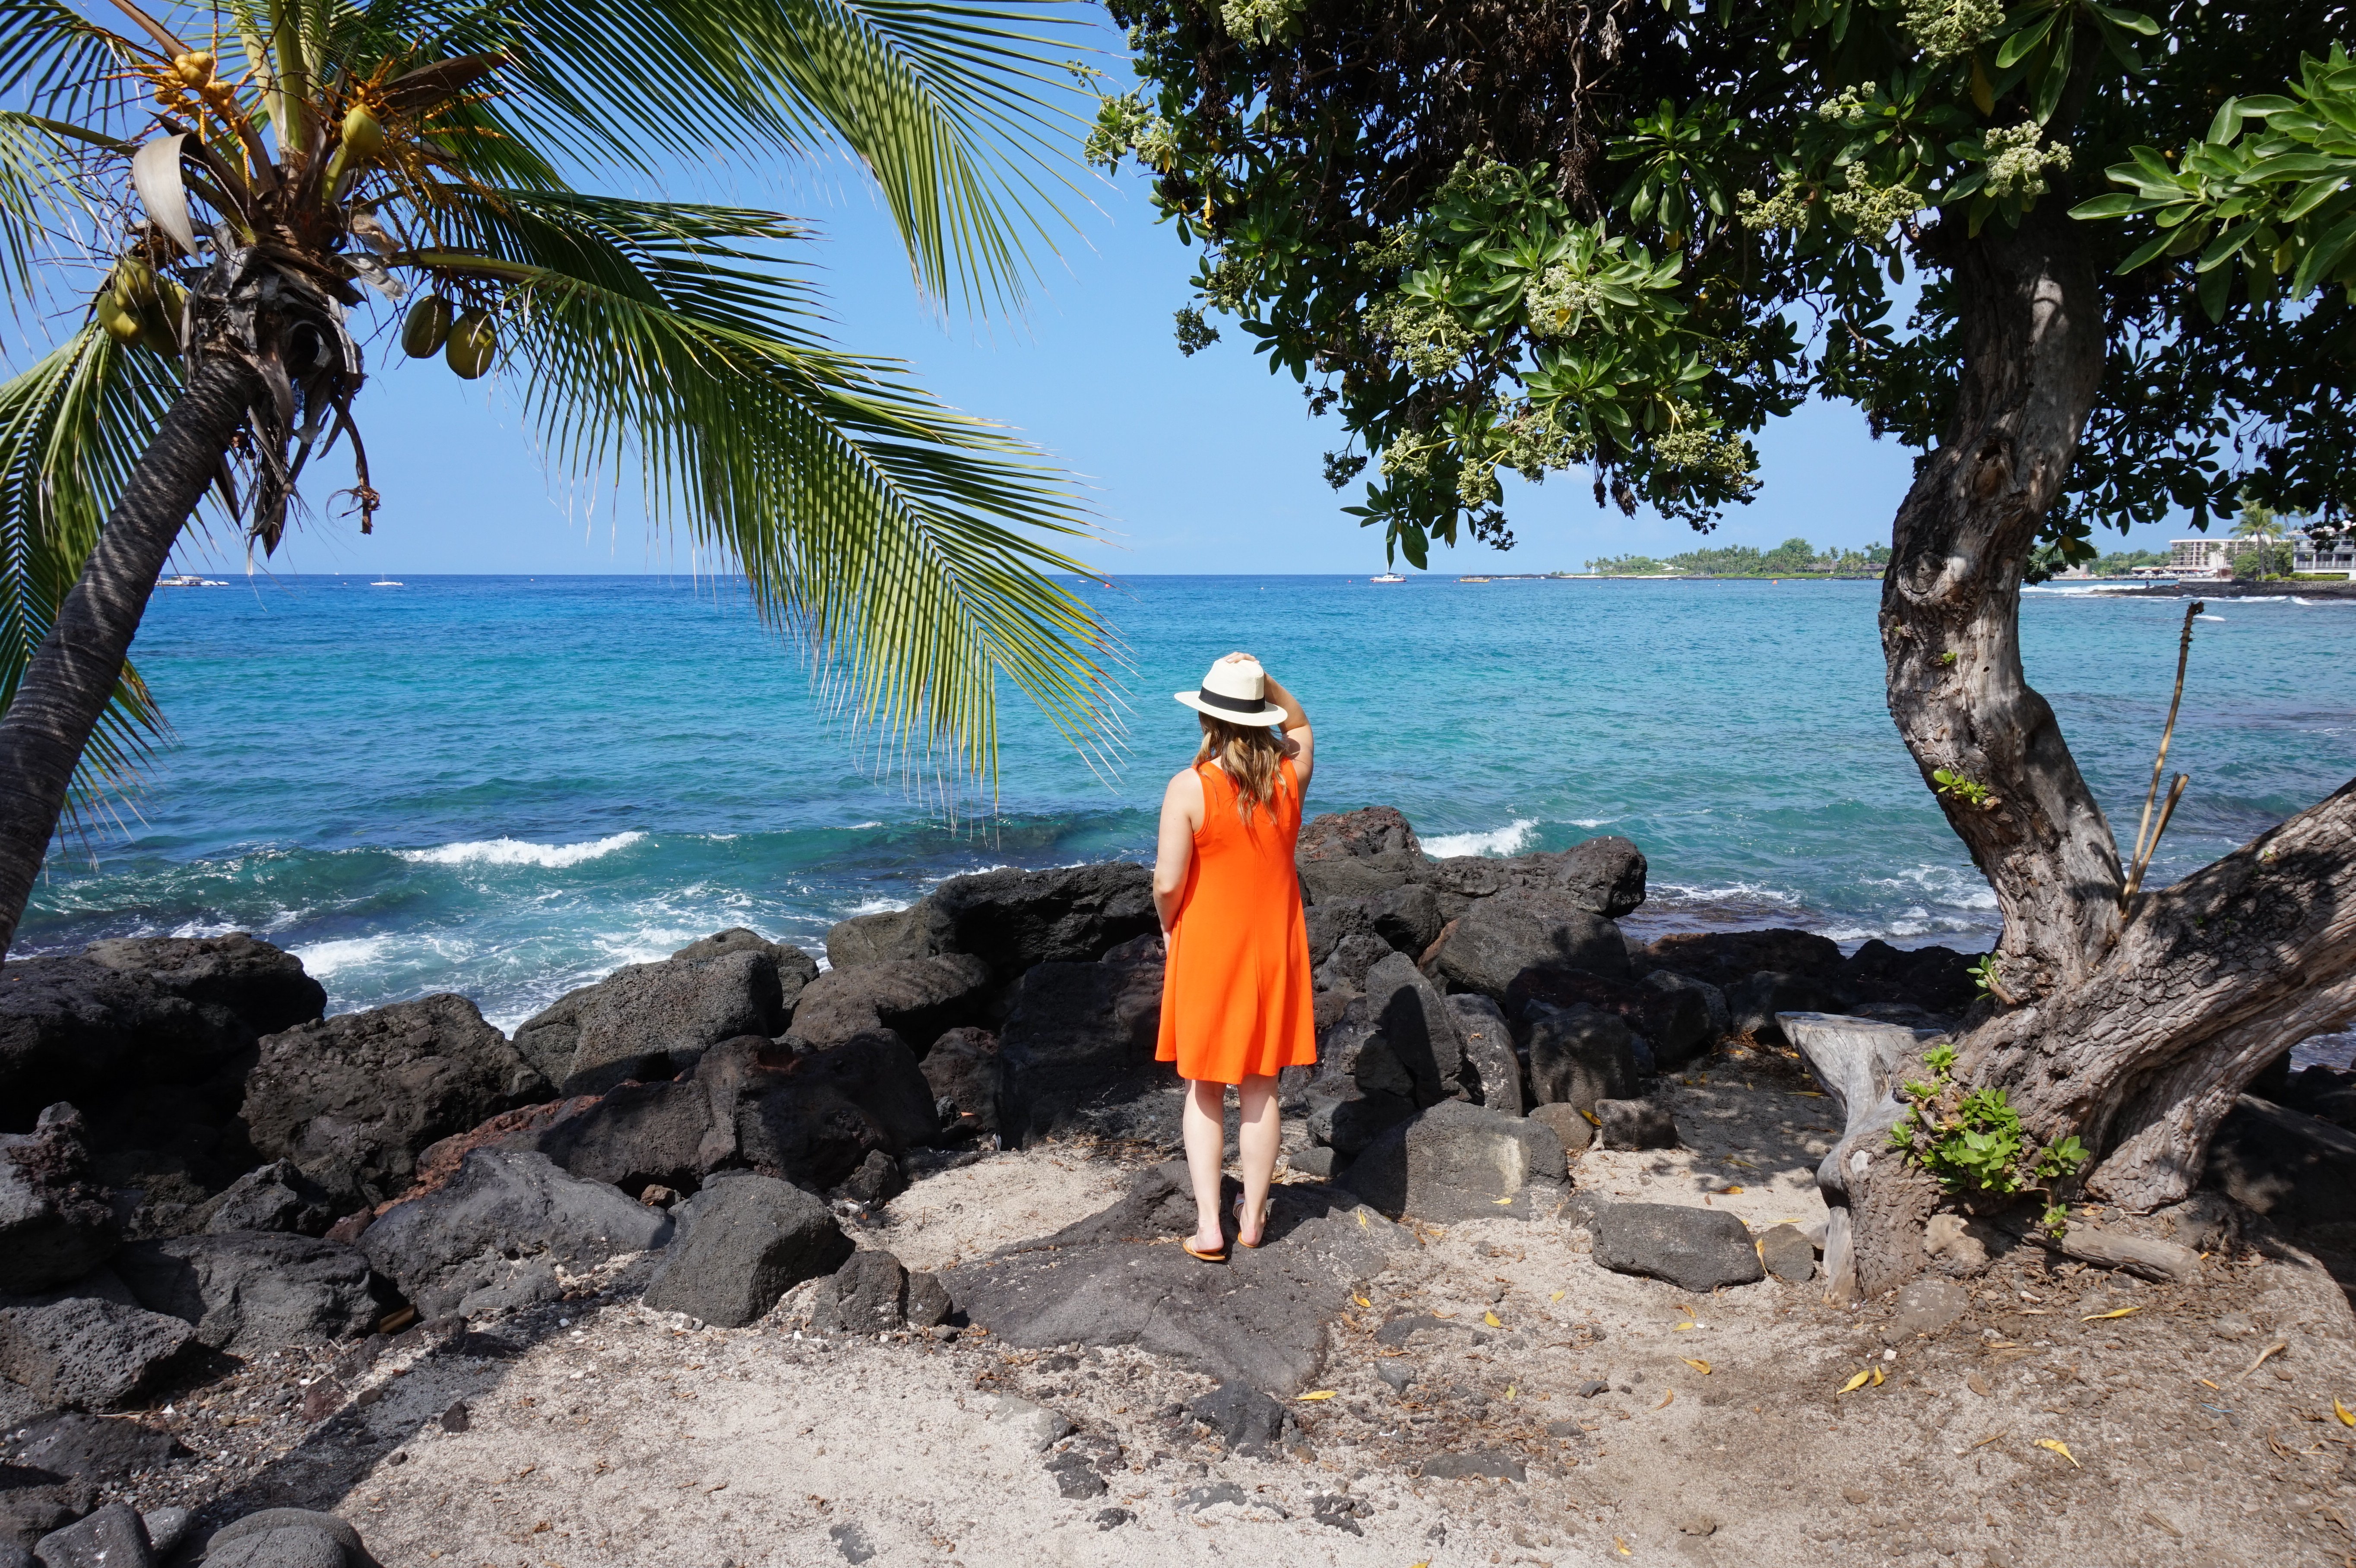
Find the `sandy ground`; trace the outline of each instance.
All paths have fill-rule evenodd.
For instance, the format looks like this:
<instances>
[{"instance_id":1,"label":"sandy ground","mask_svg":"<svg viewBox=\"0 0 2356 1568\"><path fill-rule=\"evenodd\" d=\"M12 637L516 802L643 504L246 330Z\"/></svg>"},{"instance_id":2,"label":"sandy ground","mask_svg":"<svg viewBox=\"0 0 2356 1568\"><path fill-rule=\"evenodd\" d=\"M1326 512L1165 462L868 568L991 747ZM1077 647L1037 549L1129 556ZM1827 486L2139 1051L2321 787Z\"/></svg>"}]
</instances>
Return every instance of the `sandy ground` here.
<instances>
[{"instance_id":1,"label":"sandy ground","mask_svg":"<svg viewBox=\"0 0 2356 1568\"><path fill-rule=\"evenodd\" d=\"M1331 1332L1326 1367L1280 1454L1232 1456L1174 1408L1209 1381L1126 1348L1012 1352L982 1337L837 1341L800 1334L807 1287L749 1329L706 1330L635 1305L643 1262L579 1284L589 1295L438 1343L412 1334L375 1358L289 1351L151 1415L208 1457L134 1499L146 1505L233 1490L233 1509L300 1502L349 1518L388 1568L438 1563L473 1568L778 1568L951 1563L1612 1564L1653 1562L1736 1568L1897 1563L1997 1568L2356 1563L2356 1430L2333 1407L2356 1408L2356 1324L2338 1286L2300 1253L2278 1246L2221 1251L2191 1285L2151 1285L2020 1246L1969 1284L1973 1309L1934 1339L1895 1338L1888 1302L1841 1310L1774 1280L1703 1296L1595 1267L1581 1227L1562 1216L1423 1229ZM1830 1107L1771 1061L1718 1062L1669 1088L1688 1148L1583 1156L1573 1179L1598 1196L1724 1206L1755 1227L1823 1217L1807 1174L1832 1129ZM861 1244L888 1246L913 1267L937 1267L1050 1231L1111 1200L1143 1152L1055 1145L987 1158L919 1181ZM1076 1450L1108 1484L1103 1496L1070 1497L1049 1462ZM1420 1472L1451 1454L1522 1478L1443 1478ZM302 1379L336 1378L324 1419L305 1421ZM1076 1431L1043 1452L1032 1406L1058 1412ZM1376 1333L1408 1313L1438 1320L1397 1344ZM1410 1370L1404 1394L1379 1375Z\"/></svg>"}]
</instances>

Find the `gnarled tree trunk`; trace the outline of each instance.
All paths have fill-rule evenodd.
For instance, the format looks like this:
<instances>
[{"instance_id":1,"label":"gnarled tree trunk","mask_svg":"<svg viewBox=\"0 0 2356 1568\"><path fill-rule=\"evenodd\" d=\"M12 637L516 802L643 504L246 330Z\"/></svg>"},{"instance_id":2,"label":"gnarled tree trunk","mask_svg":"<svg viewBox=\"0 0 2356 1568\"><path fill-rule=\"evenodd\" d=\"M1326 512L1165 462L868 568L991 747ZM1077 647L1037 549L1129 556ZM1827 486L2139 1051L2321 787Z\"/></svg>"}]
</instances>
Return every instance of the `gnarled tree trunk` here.
<instances>
[{"instance_id":1,"label":"gnarled tree trunk","mask_svg":"<svg viewBox=\"0 0 2356 1568\"><path fill-rule=\"evenodd\" d=\"M207 357L174 404L128 481L79 578L30 663L0 723L0 955L7 951L58 826L74 772L115 686L159 573L181 529L221 465L223 455L261 385L255 372L232 356Z\"/></svg>"},{"instance_id":2,"label":"gnarled tree trunk","mask_svg":"<svg viewBox=\"0 0 2356 1568\"><path fill-rule=\"evenodd\" d=\"M2019 588L2044 513L2060 493L2098 384L2105 347L2101 299L2075 228L2057 195L2010 231L1997 222L1953 248L1964 363L1955 411L1944 443L1923 465L1897 516L1880 613L1889 705L1906 744L1996 895L2005 925L1996 954L1995 1013L1959 1043L1958 1079L2003 1088L2032 1135L2050 1143L2075 1132L2095 1156L2086 1189L2123 1207L2146 1209L2182 1199L2200 1178L2210 1138L2242 1085L2294 1042L2356 1014L2356 784L2173 888L2144 895L2121 917L2122 864L2114 834L2071 756L2049 705L2027 684L2019 650ZM1920 1270L1921 1182L1877 1156L1853 1183L1847 1221L1861 1288L1887 1288Z\"/></svg>"},{"instance_id":3,"label":"gnarled tree trunk","mask_svg":"<svg viewBox=\"0 0 2356 1568\"><path fill-rule=\"evenodd\" d=\"M1950 821L1995 891L2005 925L1999 955L2006 995L2027 995L2083 979L2114 933L2122 868L2112 831L2072 758L2049 704L2027 684L2019 645L2019 584L2045 513L2061 491L2094 397L2105 351L2102 300L2080 240L2057 201L2045 201L2013 231L1997 223L1957 245L1954 264L1964 359L1956 408L1944 442L1923 465L1897 515L1880 613L1890 709L1928 785L1940 769L1966 782L1939 795Z\"/></svg>"}]
</instances>

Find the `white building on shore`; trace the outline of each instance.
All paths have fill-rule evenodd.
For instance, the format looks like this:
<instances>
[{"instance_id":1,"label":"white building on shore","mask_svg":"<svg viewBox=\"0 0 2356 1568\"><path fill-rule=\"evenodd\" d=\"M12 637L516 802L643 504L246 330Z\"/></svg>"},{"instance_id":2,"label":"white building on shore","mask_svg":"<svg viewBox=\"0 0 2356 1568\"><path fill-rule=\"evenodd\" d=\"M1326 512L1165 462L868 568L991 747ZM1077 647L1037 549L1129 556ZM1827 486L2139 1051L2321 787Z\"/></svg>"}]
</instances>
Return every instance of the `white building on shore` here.
<instances>
[{"instance_id":1,"label":"white building on shore","mask_svg":"<svg viewBox=\"0 0 2356 1568\"><path fill-rule=\"evenodd\" d=\"M2230 579L2233 564L2242 555L2268 541L2242 538L2196 538L2171 539L2168 572L2184 578ZM2320 543L2305 532L2294 532L2284 538L2293 548L2293 573L2314 573L2356 576L2356 534L2341 534Z\"/></svg>"}]
</instances>

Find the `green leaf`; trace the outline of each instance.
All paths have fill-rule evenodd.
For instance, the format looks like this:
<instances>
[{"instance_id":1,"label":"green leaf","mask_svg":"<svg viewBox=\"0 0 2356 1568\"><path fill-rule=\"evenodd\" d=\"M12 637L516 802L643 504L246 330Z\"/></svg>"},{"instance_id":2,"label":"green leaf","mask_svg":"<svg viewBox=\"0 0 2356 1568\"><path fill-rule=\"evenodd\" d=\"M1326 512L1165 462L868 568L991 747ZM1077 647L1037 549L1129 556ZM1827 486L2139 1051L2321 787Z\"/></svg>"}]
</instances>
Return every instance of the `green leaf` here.
<instances>
[{"instance_id":1,"label":"green leaf","mask_svg":"<svg viewBox=\"0 0 2356 1568\"><path fill-rule=\"evenodd\" d=\"M2089 0L2091 10L2115 26L2144 37L2156 37L2159 31L2159 23L2145 14Z\"/></svg>"},{"instance_id":2,"label":"green leaf","mask_svg":"<svg viewBox=\"0 0 2356 1568\"><path fill-rule=\"evenodd\" d=\"M2150 240L2134 250L2114 271L2114 275L2123 275L2143 266L2168 250L2176 238L2173 231L2164 230Z\"/></svg>"},{"instance_id":3,"label":"green leaf","mask_svg":"<svg viewBox=\"0 0 2356 1568\"><path fill-rule=\"evenodd\" d=\"M2293 298L2304 298L2319 281L2331 273L2356 237L2356 214L2344 219L2309 244L2295 272L2290 289Z\"/></svg>"},{"instance_id":4,"label":"green leaf","mask_svg":"<svg viewBox=\"0 0 2356 1568\"><path fill-rule=\"evenodd\" d=\"M2253 221L2238 225L2220 234L2204 251L2196 264L2196 272L2204 273L2218 267L2237 254L2243 247L2264 226Z\"/></svg>"},{"instance_id":5,"label":"green leaf","mask_svg":"<svg viewBox=\"0 0 2356 1568\"><path fill-rule=\"evenodd\" d=\"M2006 37L1996 56L1996 67L2001 69L2016 64L2046 40L2062 12L2059 7L2046 10L2037 20Z\"/></svg>"},{"instance_id":6,"label":"green leaf","mask_svg":"<svg viewBox=\"0 0 2356 1568\"><path fill-rule=\"evenodd\" d=\"M2120 192L2103 195L2081 203L2068 210L2070 217L2083 220L2108 219L2130 215L2144 209L2145 199L2132 193Z\"/></svg>"},{"instance_id":7,"label":"green leaf","mask_svg":"<svg viewBox=\"0 0 2356 1568\"><path fill-rule=\"evenodd\" d=\"M2222 321L2228 306L2233 273L2231 269L2221 267L2202 274L2198 284L2197 297L2202 309L2212 323Z\"/></svg>"}]
</instances>

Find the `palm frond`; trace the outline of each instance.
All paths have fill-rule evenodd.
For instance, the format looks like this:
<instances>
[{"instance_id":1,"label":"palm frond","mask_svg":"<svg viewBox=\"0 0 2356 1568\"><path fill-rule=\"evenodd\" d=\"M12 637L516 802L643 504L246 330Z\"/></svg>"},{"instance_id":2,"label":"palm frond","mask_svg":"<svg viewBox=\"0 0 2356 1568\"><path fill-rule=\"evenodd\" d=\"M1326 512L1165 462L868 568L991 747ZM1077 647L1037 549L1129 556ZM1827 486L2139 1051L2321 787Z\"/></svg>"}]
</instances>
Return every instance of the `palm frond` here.
<instances>
[{"instance_id":1,"label":"palm frond","mask_svg":"<svg viewBox=\"0 0 2356 1568\"><path fill-rule=\"evenodd\" d=\"M76 178L74 165L56 127L37 116L0 110L0 287L5 288L11 304L21 311L40 291L46 263L72 241L57 232L62 225L86 210L86 199Z\"/></svg>"},{"instance_id":2,"label":"palm frond","mask_svg":"<svg viewBox=\"0 0 2356 1568\"><path fill-rule=\"evenodd\" d=\"M346 67L383 57L506 51L514 62L501 72L502 97L458 111L472 125L468 165L495 184L554 185L504 169L502 159L618 164L652 174L666 158L707 162L716 151L757 144L804 156L835 146L852 153L881 189L923 290L939 301L961 295L974 308L1020 302L1027 276L1026 240L1048 245L1069 221L1058 204L1074 197L1073 120L1049 91L1061 75L1055 31L1083 25L1084 13L1061 0L1022 12L940 0L635 0L594 6L577 0L405 0L340 9L327 26L326 52Z\"/></svg>"},{"instance_id":3,"label":"palm frond","mask_svg":"<svg viewBox=\"0 0 2356 1568\"><path fill-rule=\"evenodd\" d=\"M80 572L137 458L179 389L173 365L151 352L121 347L92 324L0 389L0 711L11 702L27 665ZM126 665L102 720L86 745L67 806L68 822L85 826L135 793L152 741L166 731L162 717L136 670Z\"/></svg>"},{"instance_id":4,"label":"palm frond","mask_svg":"<svg viewBox=\"0 0 2356 1568\"><path fill-rule=\"evenodd\" d=\"M115 103L133 96L114 75L133 46L120 35L97 25L61 0L0 0L0 96L33 112L86 124Z\"/></svg>"},{"instance_id":5,"label":"palm frond","mask_svg":"<svg viewBox=\"0 0 2356 1568\"><path fill-rule=\"evenodd\" d=\"M557 467L640 488L651 510L743 568L761 613L805 639L856 717L924 749L943 770L995 778L997 676L1003 673L1095 763L1108 763L1118 722L1108 693L1119 650L1087 605L1055 576L1089 572L1050 540L1095 537L1087 511L1037 452L1000 427L948 410L918 389L899 364L845 356L820 338L812 293L777 256L753 249L793 236L788 220L741 210L509 191L473 210L473 235L514 290L520 390Z\"/></svg>"},{"instance_id":6,"label":"palm frond","mask_svg":"<svg viewBox=\"0 0 2356 1568\"><path fill-rule=\"evenodd\" d=\"M817 134L828 132L856 154L881 188L923 289L938 300L961 288L969 306L1020 303L1025 282L1024 239L1034 236L1054 249L1056 229L1067 223L1057 202L1076 193L1068 177L1072 121L1044 91L1062 72L1052 37L1033 30L1044 21L1068 26L1052 12L1014 12L937 0L792 0L755 8L766 23L754 37L777 67L779 90L795 118Z\"/></svg>"}]
</instances>

